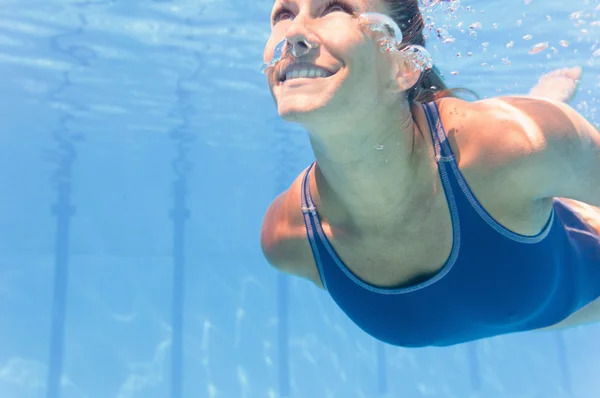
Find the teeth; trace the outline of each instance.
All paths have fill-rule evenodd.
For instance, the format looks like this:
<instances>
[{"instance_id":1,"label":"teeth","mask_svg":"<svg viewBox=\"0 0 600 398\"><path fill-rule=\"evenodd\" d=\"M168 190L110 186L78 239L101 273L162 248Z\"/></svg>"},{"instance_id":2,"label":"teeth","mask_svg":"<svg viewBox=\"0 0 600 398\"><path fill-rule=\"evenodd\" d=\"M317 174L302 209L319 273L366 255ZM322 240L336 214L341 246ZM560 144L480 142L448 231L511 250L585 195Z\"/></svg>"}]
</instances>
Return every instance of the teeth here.
<instances>
[{"instance_id":1,"label":"teeth","mask_svg":"<svg viewBox=\"0 0 600 398\"><path fill-rule=\"evenodd\" d=\"M285 80L288 80L298 78L321 78L328 77L330 74L320 69L316 68L304 68L300 69L297 69L290 72L286 73Z\"/></svg>"}]
</instances>

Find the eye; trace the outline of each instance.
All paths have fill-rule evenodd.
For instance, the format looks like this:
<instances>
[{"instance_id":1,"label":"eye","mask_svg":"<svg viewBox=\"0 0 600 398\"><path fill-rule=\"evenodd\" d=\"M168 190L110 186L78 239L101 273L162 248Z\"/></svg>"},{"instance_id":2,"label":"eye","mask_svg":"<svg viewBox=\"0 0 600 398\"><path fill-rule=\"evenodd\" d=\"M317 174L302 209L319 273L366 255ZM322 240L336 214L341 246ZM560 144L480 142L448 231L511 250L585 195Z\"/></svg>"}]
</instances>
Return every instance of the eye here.
<instances>
[{"instance_id":1,"label":"eye","mask_svg":"<svg viewBox=\"0 0 600 398\"><path fill-rule=\"evenodd\" d=\"M341 1L337 0L328 0L325 6L325 12L341 11L349 14L353 14L353 10L352 7L345 3Z\"/></svg>"},{"instance_id":2,"label":"eye","mask_svg":"<svg viewBox=\"0 0 600 398\"><path fill-rule=\"evenodd\" d=\"M350 14L354 14L352 8L346 4L340 1L334 0L329 0L325 6L324 14L330 12L342 11ZM273 15L273 24L277 23L284 18L291 17L293 13L289 9L282 5Z\"/></svg>"},{"instance_id":3,"label":"eye","mask_svg":"<svg viewBox=\"0 0 600 398\"><path fill-rule=\"evenodd\" d=\"M344 4L336 2L331 3L326 9L326 11L332 12L333 11L337 8L337 11L347 12L349 13L353 12L349 9L349 7Z\"/></svg>"},{"instance_id":4,"label":"eye","mask_svg":"<svg viewBox=\"0 0 600 398\"><path fill-rule=\"evenodd\" d=\"M274 22L272 23L277 23L279 21L285 16L291 16L291 11L284 7L281 7L274 15L272 21Z\"/></svg>"}]
</instances>

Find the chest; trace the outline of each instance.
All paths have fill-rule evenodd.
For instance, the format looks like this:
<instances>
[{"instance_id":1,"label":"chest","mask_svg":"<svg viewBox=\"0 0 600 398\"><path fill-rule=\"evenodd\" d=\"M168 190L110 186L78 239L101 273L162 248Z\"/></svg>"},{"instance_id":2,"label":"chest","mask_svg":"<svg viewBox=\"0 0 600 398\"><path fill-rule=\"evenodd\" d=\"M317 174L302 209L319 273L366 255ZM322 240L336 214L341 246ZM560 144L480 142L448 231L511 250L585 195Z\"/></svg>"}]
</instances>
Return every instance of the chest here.
<instances>
[{"instance_id":1,"label":"chest","mask_svg":"<svg viewBox=\"0 0 600 398\"><path fill-rule=\"evenodd\" d=\"M425 211L415 211L408 214L398 215L396 219L375 228L371 227L360 228L360 234L348 232L342 228L330 225L325 220L322 224L325 235L346 267L360 279L369 284L381 287L399 287L418 283L430 278L442 269L447 262L461 233L466 233L457 229L457 216L453 219L446 197L442 190L432 201ZM489 182L485 183L476 177L465 177L473 193L484 210L500 225L508 230L522 235L531 236L538 234L547 222L551 209L551 203L546 204L534 203L514 205L518 202L503 199L498 194L499 189Z\"/></svg>"}]
</instances>

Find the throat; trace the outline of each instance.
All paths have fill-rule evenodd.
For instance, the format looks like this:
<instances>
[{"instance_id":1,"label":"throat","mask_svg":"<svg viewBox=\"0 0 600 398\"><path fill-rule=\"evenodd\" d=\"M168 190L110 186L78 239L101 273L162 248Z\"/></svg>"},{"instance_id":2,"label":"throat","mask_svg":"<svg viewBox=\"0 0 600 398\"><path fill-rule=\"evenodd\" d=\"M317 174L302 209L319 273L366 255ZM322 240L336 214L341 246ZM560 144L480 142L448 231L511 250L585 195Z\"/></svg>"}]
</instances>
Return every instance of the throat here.
<instances>
[{"instance_id":1,"label":"throat","mask_svg":"<svg viewBox=\"0 0 600 398\"><path fill-rule=\"evenodd\" d=\"M422 177L414 177L409 184L402 185L400 181L394 183L393 178L387 183L380 179L367 179L366 183L352 186L343 191L335 191L326 182L319 168L315 167L314 176L310 182L314 200L322 219L326 221L333 235L340 236L344 235L359 238L366 236L375 237L380 236L384 239L407 229L414 229L420 225L435 212L443 208L446 204L442 189L436 186L442 184L434 182L423 184L426 180ZM434 180L438 175L433 175Z\"/></svg>"},{"instance_id":2,"label":"throat","mask_svg":"<svg viewBox=\"0 0 600 398\"><path fill-rule=\"evenodd\" d=\"M346 130L317 134L313 131L309 136L317 161L310 177L311 191L319 211L329 218L333 225L346 225L354 229L380 228L386 224L392 229L398 222L407 221L416 216L423 214L442 191L429 130L421 128L424 116L420 106L411 109L407 106L401 107L397 104L396 115L391 119L392 109L385 108L387 116L379 114L380 110L374 109L374 114L369 117L371 123L350 127Z\"/></svg>"},{"instance_id":3,"label":"throat","mask_svg":"<svg viewBox=\"0 0 600 398\"><path fill-rule=\"evenodd\" d=\"M406 224L426 215L440 203L439 196L443 191L437 170L437 165L434 160L429 161L405 163L396 167L387 164L381 167L352 169L348 167L342 171L336 169L324 170L317 161L310 178L311 190L316 206L334 224L343 225L347 228L365 230L381 230L384 226L395 229L399 223Z\"/></svg>"}]
</instances>

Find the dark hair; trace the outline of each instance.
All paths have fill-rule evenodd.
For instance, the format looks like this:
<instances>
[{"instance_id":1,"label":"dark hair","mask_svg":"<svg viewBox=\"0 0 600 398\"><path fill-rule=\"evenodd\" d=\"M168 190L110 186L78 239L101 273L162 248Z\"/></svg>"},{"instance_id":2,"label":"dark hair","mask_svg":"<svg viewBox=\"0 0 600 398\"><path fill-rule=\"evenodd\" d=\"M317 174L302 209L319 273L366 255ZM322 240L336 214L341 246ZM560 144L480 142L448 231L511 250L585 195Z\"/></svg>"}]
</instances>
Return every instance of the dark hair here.
<instances>
[{"instance_id":1,"label":"dark hair","mask_svg":"<svg viewBox=\"0 0 600 398\"><path fill-rule=\"evenodd\" d=\"M423 33L425 26L424 19L419 7L419 0L384 0L385 4L390 11L389 15L401 29L403 38L402 48L411 44L425 47L425 38ZM459 93L467 93L477 97L475 93L469 90L461 88L450 89L446 85L442 78L438 68L434 66L433 68L423 72L418 82L408 92L408 102L427 103L443 97L459 97Z\"/></svg>"}]
</instances>

